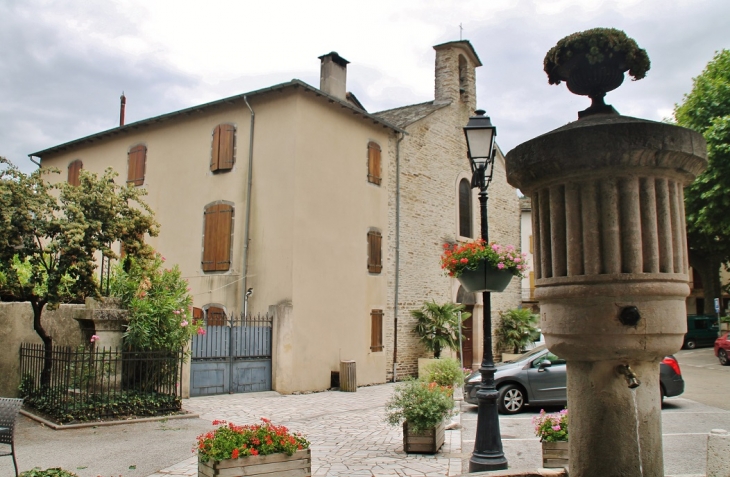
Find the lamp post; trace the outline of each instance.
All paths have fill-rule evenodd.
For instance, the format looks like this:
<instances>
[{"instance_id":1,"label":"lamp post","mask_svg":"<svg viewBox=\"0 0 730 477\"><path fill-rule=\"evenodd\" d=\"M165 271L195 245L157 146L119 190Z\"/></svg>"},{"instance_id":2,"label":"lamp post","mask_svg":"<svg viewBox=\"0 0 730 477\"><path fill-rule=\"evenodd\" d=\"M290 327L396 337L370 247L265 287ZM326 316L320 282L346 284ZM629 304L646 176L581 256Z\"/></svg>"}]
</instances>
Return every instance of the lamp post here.
<instances>
[{"instance_id":1,"label":"lamp post","mask_svg":"<svg viewBox=\"0 0 730 477\"><path fill-rule=\"evenodd\" d=\"M476 437L474 450L469 462L469 472L476 472L507 469L508 465L504 455L502 446L497 405L498 394L494 382L495 369L492 348L491 305L491 293L486 290L483 294L483 356L480 368L481 382L476 394L478 401L478 413ZM490 119L483 110L477 110L464 128L466 138L468 154L472 171L472 188L479 188L481 227L481 237L487 245L489 243L488 230L487 201L488 197L487 190L491 182L494 164L494 142L496 134L496 127L492 125Z\"/></svg>"}]
</instances>

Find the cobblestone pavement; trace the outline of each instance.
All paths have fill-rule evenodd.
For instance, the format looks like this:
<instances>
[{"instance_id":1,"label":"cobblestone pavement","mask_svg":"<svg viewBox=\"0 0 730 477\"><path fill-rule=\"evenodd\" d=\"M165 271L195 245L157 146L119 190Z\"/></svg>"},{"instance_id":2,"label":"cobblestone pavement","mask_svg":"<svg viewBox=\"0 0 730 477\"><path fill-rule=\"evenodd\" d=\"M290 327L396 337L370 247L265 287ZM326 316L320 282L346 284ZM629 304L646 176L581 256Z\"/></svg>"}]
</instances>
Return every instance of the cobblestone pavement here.
<instances>
[{"instance_id":1,"label":"cobblestone pavement","mask_svg":"<svg viewBox=\"0 0 730 477\"><path fill-rule=\"evenodd\" d=\"M458 428L446 431L446 442L438 455L417 455L403 453L402 429L386 425L384 405L395 388L393 383L359 388L356 393L328 392L297 395L280 395L274 392L258 393L242 399L240 394L194 398L184 401L184 408L208 420L221 419L238 424L253 423L265 416L276 424L287 426L290 430L303 433L311 441L312 459L312 474L316 476L456 476L462 473L461 432ZM197 476L197 464L194 456L184 461L150 475L149 477Z\"/></svg>"}]
</instances>

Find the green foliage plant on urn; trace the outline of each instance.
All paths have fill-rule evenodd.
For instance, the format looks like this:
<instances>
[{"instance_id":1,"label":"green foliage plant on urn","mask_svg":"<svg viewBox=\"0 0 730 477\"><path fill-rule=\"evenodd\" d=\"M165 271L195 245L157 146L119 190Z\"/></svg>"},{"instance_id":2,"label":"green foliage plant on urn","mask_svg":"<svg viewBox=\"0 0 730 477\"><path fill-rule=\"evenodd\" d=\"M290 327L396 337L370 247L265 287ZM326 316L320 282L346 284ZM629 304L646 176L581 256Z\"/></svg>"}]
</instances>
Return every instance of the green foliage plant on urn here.
<instances>
[{"instance_id":1,"label":"green foliage plant on urn","mask_svg":"<svg viewBox=\"0 0 730 477\"><path fill-rule=\"evenodd\" d=\"M610 105L606 105L603 99L606 93L619 87L622 83L625 71L636 80L643 79L650 68L650 60L645 50L640 48L636 41L626 35L623 31L611 28L595 28L581 32L577 32L563 38L548 52L544 60L544 69L550 84L559 85L562 81L566 82L569 90L575 94L589 96L592 100L591 107L579 113L579 118L594 114L618 114Z\"/></svg>"},{"instance_id":2,"label":"green foliage plant on urn","mask_svg":"<svg viewBox=\"0 0 730 477\"><path fill-rule=\"evenodd\" d=\"M516 354L524 351L525 347L533 341L534 336L538 330L537 325L540 316L533 314L530 309L523 308L521 309L512 309L505 311L499 313L501 321L500 326L496 329L497 346L502 349L509 349Z\"/></svg>"},{"instance_id":3,"label":"green foliage plant on urn","mask_svg":"<svg viewBox=\"0 0 730 477\"><path fill-rule=\"evenodd\" d=\"M413 329L419 340L429 351L433 351L435 358L440 358L442 350L448 348L458 352L458 333L462 321L469 318L471 314L463 311L465 306L452 303L445 303L441 305L433 302L425 302L420 309L411 311L411 315L416 319L416 324ZM459 312L461 312L461 322L459 318Z\"/></svg>"}]
</instances>

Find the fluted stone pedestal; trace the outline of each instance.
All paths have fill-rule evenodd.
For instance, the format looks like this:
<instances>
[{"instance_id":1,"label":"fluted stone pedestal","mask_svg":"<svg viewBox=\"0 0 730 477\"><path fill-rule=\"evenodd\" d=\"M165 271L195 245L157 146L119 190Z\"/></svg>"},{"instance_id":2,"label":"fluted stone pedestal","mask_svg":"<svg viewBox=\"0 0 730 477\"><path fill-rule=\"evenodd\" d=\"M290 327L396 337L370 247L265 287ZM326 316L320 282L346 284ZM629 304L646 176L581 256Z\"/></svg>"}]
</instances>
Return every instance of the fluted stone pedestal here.
<instances>
[{"instance_id":1,"label":"fluted stone pedestal","mask_svg":"<svg viewBox=\"0 0 730 477\"><path fill-rule=\"evenodd\" d=\"M663 357L680 349L686 328L685 298L689 293L683 190L706 166L706 144L701 135L684 128L612 114L592 115L522 144L506 154L507 181L532 199L536 294L540 303L542 331L549 349L567 361L570 420L570 475L579 477L626 476L662 477L663 471L659 376L658 363ZM642 383L637 389L629 389L627 379L616 370L619 365L628 365Z\"/></svg>"}]
</instances>

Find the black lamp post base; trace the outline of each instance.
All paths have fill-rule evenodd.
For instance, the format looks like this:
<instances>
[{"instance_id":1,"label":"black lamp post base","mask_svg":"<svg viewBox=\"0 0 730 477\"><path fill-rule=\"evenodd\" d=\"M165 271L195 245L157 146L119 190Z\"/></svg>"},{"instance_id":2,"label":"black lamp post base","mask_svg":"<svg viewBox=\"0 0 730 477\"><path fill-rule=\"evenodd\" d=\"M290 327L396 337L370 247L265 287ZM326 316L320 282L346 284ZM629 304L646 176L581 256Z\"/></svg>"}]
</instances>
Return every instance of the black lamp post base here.
<instances>
[{"instance_id":1,"label":"black lamp post base","mask_svg":"<svg viewBox=\"0 0 730 477\"><path fill-rule=\"evenodd\" d=\"M508 463L503 453L499 453L494 455L486 454L479 454L473 453L469 461L469 473L499 470L504 470L508 468Z\"/></svg>"}]
</instances>

